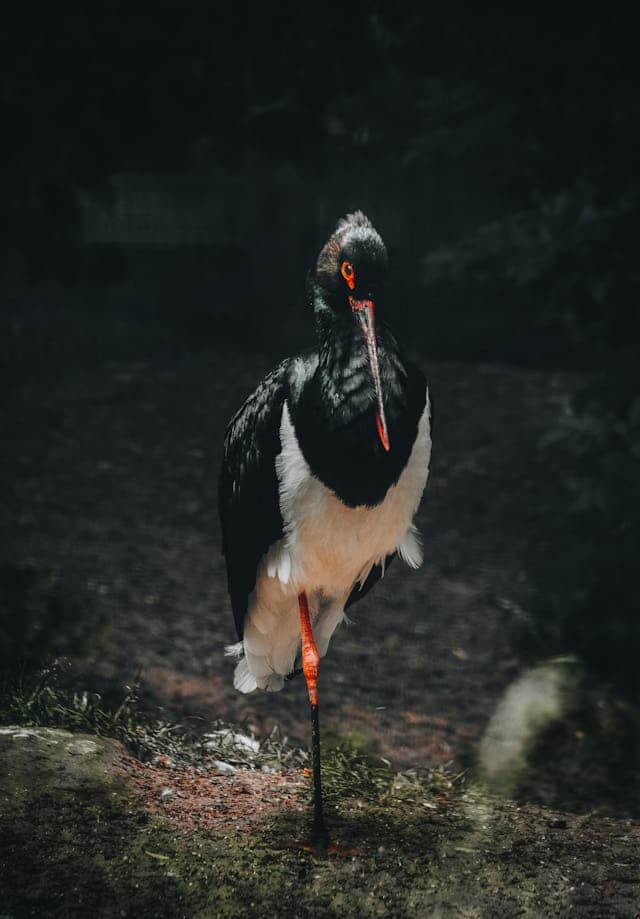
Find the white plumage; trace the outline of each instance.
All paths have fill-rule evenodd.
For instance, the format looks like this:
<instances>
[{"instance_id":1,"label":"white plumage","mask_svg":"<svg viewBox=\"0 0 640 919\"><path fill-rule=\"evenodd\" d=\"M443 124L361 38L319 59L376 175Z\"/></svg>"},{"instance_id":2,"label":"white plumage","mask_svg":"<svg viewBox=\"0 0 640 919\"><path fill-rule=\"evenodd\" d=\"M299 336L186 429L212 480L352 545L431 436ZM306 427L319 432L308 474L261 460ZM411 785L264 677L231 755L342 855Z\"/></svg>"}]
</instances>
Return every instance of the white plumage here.
<instances>
[{"instance_id":1,"label":"white plumage","mask_svg":"<svg viewBox=\"0 0 640 919\"><path fill-rule=\"evenodd\" d=\"M346 507L337 496L312 474L300 448L286 402L283 408L280 427L281 451L275 460L284 530L283 538L271 546L259 564L255 588L250 596L243 640L227 648L227 653L241 658L235 668L234 687L247 694L257 687L271 691L281 690L285 678L294 668L300 645L298 594L304 589L308 599L318 651L324 657L335 628L344 619L344 606L355 583L364 583L374 564L384 564L386 557L395 551L410 567L417 568L422 562L422 548L413 520L426 484L431 450L428 393L409 460L396 484L390 487L383 501L375 507Z\"/></svg>"}]
</instances>

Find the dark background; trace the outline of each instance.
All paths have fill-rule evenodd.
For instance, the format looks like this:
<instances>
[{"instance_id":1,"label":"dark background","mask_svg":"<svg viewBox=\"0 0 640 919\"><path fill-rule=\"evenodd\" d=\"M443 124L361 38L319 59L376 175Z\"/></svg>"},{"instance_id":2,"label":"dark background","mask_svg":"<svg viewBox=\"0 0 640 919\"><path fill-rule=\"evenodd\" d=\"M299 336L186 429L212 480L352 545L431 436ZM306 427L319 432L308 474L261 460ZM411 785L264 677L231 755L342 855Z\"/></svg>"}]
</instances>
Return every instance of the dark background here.
<instances>
[{"instance_id":1,"label":"dark background","mask_svg":"<svg viewBox=\"0 0 640 919\"><path fill-rule=\"evenodd\" d=\"M301 306L304 272L337 215L358 206L371 213L389 241L395 270L396 324L415 335L429 355L590 367L605 345L628 344L635 308L629 275L633 259L639 122L633 30L621 15L595 22L572 16L472 11L461 4L444 7L409 3L389 14L383 5L351 4L337 16L311 16L298 4L220 9L193 3L187 12L163 4L149 16L113 2L102 11L13 13L3 34L4 101L3 240L12 292L26 279L72 283L95 324L130 314L190 345L212 335L279 344L283 334L299 343L305 335Z\"/></svg>"},{"instance_id":2,"label":"dark background","mask_svg":"<svg viewBox=\"0 0 640 919\"><path fill-rule=\"evenodd\" d=\"M212 677L221 651L210 636L229 641L215 509L215 477L224 422L274 359L313 342L304 299L305 272L339 216L359 206L368 213L388 243L393 269L388 306L394 328L430 374L437 413L431 517L424 515L435 577L482 576L482 620L491 622L505 667L501 684L490 684L496 661L479 654L475 682L491 701L521 665L556 654L577 654L591 692L564 739L588 722L595 750L615 747L619 771L599 788L637 781L639 464L640 442L638 258L640 122L636 36L629 20L607 9L598 17L471 9L462 4L355 4L336 13L299 4L159 6L139 15L120 2L81 12L21 7L3 25L2 303L0 315L3 409L3 653L7 669L60 652L81 657L105 624L113 630L112 650L86 669L83 678L105 683L128 680L135 663L148 667L147 644L177 672ZM170 707L190 692L169 694L167 672L156 680L159 700ZM478 607L460 606L460 623L477 637ZM444 599L434 620L446 634L450 604ZM472 741L485 716L470 714ZM406 622L418 621L407 599Z\"/></svg>"}]
</instances>

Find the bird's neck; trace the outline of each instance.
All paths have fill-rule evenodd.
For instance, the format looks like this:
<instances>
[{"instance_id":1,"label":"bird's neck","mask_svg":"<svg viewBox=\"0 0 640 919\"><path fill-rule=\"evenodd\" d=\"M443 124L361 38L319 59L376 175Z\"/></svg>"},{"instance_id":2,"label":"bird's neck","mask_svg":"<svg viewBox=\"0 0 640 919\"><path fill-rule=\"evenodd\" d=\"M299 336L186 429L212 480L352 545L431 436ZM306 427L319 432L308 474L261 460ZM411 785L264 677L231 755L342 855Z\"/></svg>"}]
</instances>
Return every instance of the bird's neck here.
<instances>
[{"instance_id":1,"label":"bird's neck","mask_svg":"<svg viewBox=\"0 0 640 919\"><path fill-rule=\"evenodd\" d=\"M374 408L375 395L367 351L361 330L351 316L347 315L334 323L320 339L318 350L319 359L316 374L316 384L322 398L323 411L341 428L342 423L351 421L357 416ZM379 329L377 337L379 350L385 332ZM384 368L386 352L382 349L381 362Z\"/></svg>"},{"instance_id":2,"label":"bird's neck","mask_svg":"<svg viewBox=\"0 0 640 919\"><path fill-rule=\"evenodd\" d=\"M379 325L377 334L380 368L391 447L389 453L382 448L376 427L376 398L368 357L361 330L349 314L337 318L320 329L317 365L313 374L307 381L293 409L293 419L300 446L313 473L349 506L374 505L383 500L389 487L397 480L408 459L425 399L424 390L408 372L393 336L383 325Z\"/></svg>"},{"instance_id":3,"label":"bird's neck","mask_svg":"<svg viewBox=\"0 0 640 919\"><path fill-rule=\"evenodd\" d=\"M341 427L343 422L369 411L375 411L375 393L365 339L361 327L346 304L338 311L330 308L320 290L316 288L312 293L312 300L318 344L318 365L316 373L315 385L319 388L322 406L333 426ZM402 362L399 358L397 343L389 329L378 322L376 332L381 375L387 377L403 372Z\"/></svg>"}]
</instances>

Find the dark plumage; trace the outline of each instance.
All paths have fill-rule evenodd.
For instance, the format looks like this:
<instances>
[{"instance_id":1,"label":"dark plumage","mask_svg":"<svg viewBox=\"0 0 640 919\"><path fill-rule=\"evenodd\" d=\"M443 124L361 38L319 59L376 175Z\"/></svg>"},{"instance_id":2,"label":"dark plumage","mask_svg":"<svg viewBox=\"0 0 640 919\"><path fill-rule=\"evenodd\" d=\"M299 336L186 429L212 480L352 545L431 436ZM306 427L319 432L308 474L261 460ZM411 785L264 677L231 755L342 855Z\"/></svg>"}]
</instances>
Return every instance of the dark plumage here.
<instances>
[{"instance_id":1,"label":"dark plumage","mask_svg":"<svg viewBox=\"0 0 640 919\"><path fill-rule=\"evenodd\" d=\"M274 459L280 448L279 427L282 407L289 389L289 358L267 375L230 421L227 427L224 445L224 457L219 480L219 509L223 539L222 548L227 564L228 587L238 639L242 639L249 594L254 590L258 563L271 544L282 537L283 526L278 497L278 488Z\"/></svg>"},{"instance_id":2,"label":"dark plumage","mask_svg":"<svg viewBox=\"0 0 640 919\"><path fill-rule=\"evenodd\" d=\"M293 422L304 453L314 473L350 507L362 505L373 506L382 501L389 487L396 482L406 464L416 436L418 422L425 406L426 382L420 370L402 358L394 337L384 324L378 322L376 330L389 435L393 450L385 452L371 432L375 430L375 403L366 355L358 362L353 359L362 338L361 330L354 324L350 314L344 313L323 326L324 336L321 342L318 366L295 402L291 406ZM322 295L319 290L315 298L321 301Z\"/></svg>"}]
</instances>

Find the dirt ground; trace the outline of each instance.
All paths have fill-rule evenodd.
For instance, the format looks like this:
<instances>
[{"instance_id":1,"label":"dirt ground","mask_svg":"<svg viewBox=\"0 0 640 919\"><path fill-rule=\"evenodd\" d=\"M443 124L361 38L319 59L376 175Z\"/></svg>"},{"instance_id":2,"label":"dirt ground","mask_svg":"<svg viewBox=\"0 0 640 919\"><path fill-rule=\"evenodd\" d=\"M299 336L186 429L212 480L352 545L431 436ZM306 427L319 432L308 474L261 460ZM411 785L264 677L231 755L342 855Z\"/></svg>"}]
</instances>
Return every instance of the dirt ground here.
<instances>
[{"instance_id":1,"label":"dirt ground","mask_svg":"<svg viewBox=\"0 0 640 919\"><path fill-rule=\"evenodd\" d=\"M222 655L225 643L235 640L218 537L216 482L225 422L275 359L220 349L132 364L107 363L90 369L48 373L17 384L7 400L2 453L0 542L5 563L56 567L73 576L89 612L106 615L110 625L106 645L79 665L91 686L128 683L141 671L143 701L177 715L198 715L205 727L214 717L247 722L263 733L277 723L294 739L307 742L306 690L299 678L278 694L237 695L232 686L232 663ZM510 609L528 597L522 557L542 527L538 500L545 487L545 472L536 461L536 444L576 382L573 376L495 366L442 363L425 366L433 398L435 423L432 470L418 521L425 543L425 565L416 573L397 562L369 597L352 609L353 624L337 631L321 671L321 716L325 730L359 735L400 767L467 762L501 693L520 668L505 639Z\"/></svg>"},{"instance_id":2,"label":"dirt ground","mask_svg":"<svg viewBox=\"0 0 640 919\"><path fill-rule=\"evenodd\" d=\"M239 771L222 779L199 767L158 768L133 761L116 741L57 730L0 727L0 900L6 917L195 917L405 917L409 916L478 917L632 917L640 906L640 886L637 868L640 826L633 822L563 814L549 809L497 799L476 788L445 783L387 789L383 797L349 793L332 799L328 815L332 845L324 852L308 845L309 813L299 775Z\"/></svg>"}]
</instances>

